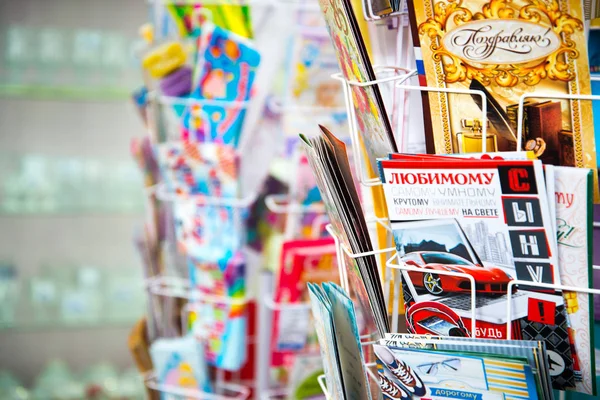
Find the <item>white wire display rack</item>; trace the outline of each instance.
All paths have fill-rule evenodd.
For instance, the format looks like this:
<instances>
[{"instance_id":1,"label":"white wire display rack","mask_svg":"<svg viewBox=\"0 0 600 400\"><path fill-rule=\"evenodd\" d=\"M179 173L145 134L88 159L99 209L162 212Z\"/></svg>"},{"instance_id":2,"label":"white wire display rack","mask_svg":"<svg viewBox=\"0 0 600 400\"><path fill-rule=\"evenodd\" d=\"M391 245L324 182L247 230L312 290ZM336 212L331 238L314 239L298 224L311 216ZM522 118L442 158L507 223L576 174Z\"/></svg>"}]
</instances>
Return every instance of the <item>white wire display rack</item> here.
<instances>
[{"instance_id":1,"label":"white wire display rack","mask_svg":"<svg viewBox=\"0 0 600 400\"><path fill-rule=\"evenodd\" d=\"M268 382L268 373L270 361L271 341L271 319L274 311L296 312L301 311L309 312L310 304L302 303L296 304L276 303L271 296L264 296L259 299L259 320L258 324L259 334L256 372L257 376L252 385L256 394L256 398L267 399L274 399L286 396L290 393L287 388L270 388ZM196 302L208 302L216 304L245 305L256 298L252 295L247 295L243 298L232 298L220 296L211 296L191 289L187 280L173 277L161 276L146 280L151 293L161 296L184 298ZM146 382L147 387L169 394L185 396L188 398L214 400L242 400L249 397L249 386L221 383L222 388L227 390L227 394L217 394L203 393L193 390L158 384L155 377L151 376ZM325 210L322 204L302 205L296 203L287 195L270 195L265 200L268 209L273 212L290 215L308 213L322 214L315 219L313 224L315 228L323 224ZM239 209L246 209L252 205L256 198L256 193L241 199L229 199L205 197L197 199L207 205L214 205ZM168 192L163 184L155 188L157 197L164 201L185 201L186 198ZM264 316L266 310L268 317Z\"/></svg>"},{"instance_id":2,"label":"white wire display rack","mask_svg":"<svg viewBox=\"0 0 600 400\"><path fill-rule=\"evenodd\" d=\"M401 262L395 248L386 248L363 253L352 253L347 246L343 244L332 226L328 225L327 230L335 239L340 269L340 280L345 283L344 289L349 292L347 273L348 267L345 261L346 256L352 260L362 257L384 254L393 254L385 264L386 271L384 285L384 295L387 306L392 308L391 333L399 332L399 326L400 308L404 305L404 300L401 296L401 283L400 274L410 271L424 273L423 269L405 264ZM512 321L515 309L513 299L516 287L520 285L559 292L568 292L583 293L593 295L600 295L600 289L534 282L518 280L511 280L507 285L506 306L506 339L512 339ZM459 277L470 281L470 332L473 337L477 337L477 318L476 303L477 295L475 281L471 275L449 271L435 271L443 275ZM370 376L377 388L379 383L371 370L376 363L365 363ZM319 382L327 398L330 399L325 382L325 375L319 376ZM393 296L390 297L390 285L394 285ZM595 265L592 270L600 270L600 266ZM371 344L375 342L362 342L363 346ZM565 393L561 392L560 396L564 399ZM383 220L377 222L383 224Z\"/></svg>"},{"instance_id":3,"label":"white wire display rack","mask_svg":"<svg viewBox=\"0 0 600 400\"><path fill-rule=\"evenodd\" d=\"M341 73L332 74L332 78L342 82L344 92L344 96L349 122L350 136L352 144L352 155L353 155L357 179L364 186L376 186L381 184L378 178L374 178L370 177L366 170L366 164L360 146L360 142L355 109L352 96L351 86L363 87L394 82L398 82L403 83L412 76L416 74L416 70L409 70L402 68L390 66L374 66L375 74L392 74L394 75L366 82L349 81L345 79Z\"/></svg>"},{"instance_id":4,"label":"white wire display rack","mask_svg":"<svg viewBox=\"0 0 600 400\"><path fill-rule=\"evenodd\" d=\"M252 193L242 198L234 197L222 197L208 196L197 194L182 194L169 192L167 188L164 184L159 184L146 190L150 193L154 193L159 200L169 202L194 201L201 205L211 206L218 206L245 210L251 207L258 195L257 193Z\"/></svg>"},{"instance_id":5,"label":"white wire display rack","mask_svg":"<svg viewBox=\"0 0 600 400\"><path fill-rule=\"evenodd\" d=\"M347 111L349 118L350 137L353 143L353 157L359 161L354 163L356 175L360 184L367 187L378 186L382 184L379 178L370 176L366 169L367 163L359 146L354 145L360 142L355 110L352 97L351 86L363 87L393 83L396 89L408 91L447 93L462 95L475 95L481 97L482 101L481 107L482 153L487 152L487 132L489 123L487 116L487 95L482 91L478 90L408 85L404 83L417 76L417 71L388 66L374 68L377 74L394 72L399 75L363 82L347 81L340 72L331 76L335 79L339 80L343 83ZM529 98L566 100L575 101L600 101L600 95L565 95L537 92L524 94L519 98L518 110L517 151L523 153L523 124L525 101ZM404 112L404 110L393 110L397 112ZM593 80L600 80L599 76Z\"/></svg>"},{"instance_id":6,"label":"white wire display rack","mask_svg":"<svg viewBox=\"0 0 600 400\"><path fill-rule=\"evenodd\" d=\"M273 194L275 195L270 195L265 198L265 202L268 209L273 212L279 214L292 214L315 213L325 213L325 208L323 204L317 203L306 205L295 203L289 195L285 194Z\"/></svg>"},{"instance_id":7,"label":"white wire display rack","mask_svg":"<svg viewBox=\"0 0 600 400\"><path fill-rule=\"evenodd\" d=\"M155 374L152 370L144 378L145 385L150 389L170 395L187 399L204 400L244 400L249 399L252 390L246 386L232 383L222 382L216 384L215 393L210 393L199 391L198 389L188 388L170 385L160 384Z\"/></svg>"},{"instance_id":8,"label":"white wire display rack","mask_svg":"<svg viewBox=\"0 0 600 400\"><path fill-rule=\"evenodd\" d=\"M220 296L204 293L191 287L189 280L180 277L164 276L157 276L146 279L146 284L151 293L158 296L182 298L195 303L200 303L221 304L235 306L241 306L246 305L255 298L253 295L248 293L241 297Z\"/></svg>"},{"instance_id":9,"label":"white wire display rack","mask_svg":"<svg viewBox=\"0 0 600 400\"><path fill-rule=\"evenodd\" d=\"M440 88L407 85L406 82L416 76L416 70L388 66L375 68L377 73L394 73L394 76L366 82L346 81L341 74L333 74L333 78L342 82L346 109L349 117L350 135L356 175L361 185L368 187L381 185L380 180L369 175L366 169L367 163L360 149L360 143L351 91L352 86L364 87L373 85L393 83L395 89L410 91L428 91L481 96L482 100L482 151L486 152L487 115L485 94L481 91ZM353 254L328 224L326 229L335 240L340 281L346 291L350 290L347 262L363 257L383 254L390 257L382 267L386 269L385 279L383 283L385 299L392 308L392 331L398 332L400 309L404 301L400 295L400 275L410 271L423 272L418 268L401 263L394 247L376 249L370 252ZM273 311L307 311L311 306L305 303L287 304L274 302L272 292L268 292L259 298L258 331L259 348L255 362L257 376L254 388L261 399L278 398L287 394L287 388L268 388L268 363L271 344L271 324ZM180 297L195 300L243 305L254 299L251 295L238 299L196 293L187 282L167 277L156 277L146 281L150 291L157 295ZM150 374L147 380L148 387L162 391L191 398L224 400L229 399L244 400L250 395L249 389L242 385L222 383L220 387L229 394L211 394L158 385L156 377ZM305 206L298 204L288 195L271 195L266 198L266 205L272 212L284 214L301 214L307 212L324 213L324 208L321 204ZM234 2L225 0L207 0L202 4L229 4L268 7L291 7L318 10L318 3L295 0L239 0ZM514 286L522 285L592 294L600 294L598 289L551 285L519 281L510 281L508 294ZM209 204L245 209L251 206L256 198L256 193L239 199L202 199ZM476 294L474 278L470 275L447 271L439 271L440 275L458 276L471 281L471 333L476 336ZM522 122L524 101L527 97L577 100L599 100L600 96L547 96L538 93L522 96L519 103L518 118ZM377 21L406 14L401 12L379 17L374 15L370 4L367 0L363 5L363 12L368 21ZM155 16L159 16L163 4L195 4L197 0L155 0ZM168 201L176 201L182 199L167 192L164 186L155 188L158 198ZM391 237L391 231L388 220L381 218L370 218L367 223L383 226ZM507 297L507 336L511 335L510 317L512 312L511 301L512 296ZM372 370L374 363L366 363L369 378L378 386L378 380ZM272 288L272 277L265 277L260 287ZM246 108L249 102L232 102L228 106ZM319 378L319 383L328 398L324 375ZM283 111L290 107L274 102L274 109ZM162 98L163 104L176 103L179 99ZM519 122L518 143L522 141L522 128ZM363 347L374 343L363 337ZM245 147L247 143L241 142L239 154ZM301 111L310 111L307 107Z\"/></svg>"},{"instance_id":10,"label":"white wire display rack","mask_svg":"<svg viewBox=\"0 0 600 400\"><path fill-rule=\"evenodd\" d=\"M486 153L487 121L487 98L484 92L477 90L453 88L439 88L424 86L418 86L406 85L405 82L416 76L418 71L389 66L383 66L381 67L374 67L376 74L389 73L395 73L396 75L375 80L362 82L346 80L340 72L331 76L342 82L344 89L345 101L349 118L350 136L353 144L353 156L359 162L355 162L355 172L359 182L364 186L370 187L374 186L378 186L382 184L379 178L370 176L366 169L367 163L358 145L354 145L360 143L358 128L355 109L353 102L351 86L364 87L393 83L395 88L410 91L449 93L463 95L475 95L481 97L482 101L481 117L482 125L482 151Z\"/></svg>"},{"instance_id":11,"label":"white wire display rack","mask_svg":"<svg viewBox=\"0 0 600 400\"><path fill-rule=\"evenodd\" d=\"M220 138L210 138L211 120L207 115L193 115L202 114L204 106L216 106L243 111L248 108L250 101L228 101L176 98L152 94L151 99L155 107L151 109L149 134L155 144L165 144L184 143L180 138L185 125L184 116L190 114L190 120L186 122L192 124L191 117L198 117L202 122L202 131L206 136L202 138L193 138L189 141L198 143L217 142ZM147 189L148 195L162 202L175 204L180 203L192 203L199 212L214 210L231 210L232 225L238 234L225 244L243 249L245 240L245 221L250 209L257 199L257 192L228 197L224 196L211 196L200 194L177 193L171 192L165 183L160 183ZM242 297L215 294L196 289L186 277L165 275L147 277L144 282L151 296L186 299L189 303L184 307L184 317L196 307L244 306L244 314L248 315L248 305L256 298L250 289L254 286L247 283ZM146 377L146 386L157 391L183 398L214 400L241 400L248 399L252 392L252 385L225 382L225 370L217 369L214 385L215 393L204 393L198 389L179 387L161 384L155 375L151 374ZM242 139L235 150L237 159L242 157L249 142ZM187 110L188 114L179 115L171 109L175 105ZM192 332L199 341L206 340L202 332ZM210 237L214 239L223 232L218 230L209 232ZM188 126L191 135L197 133L192 128ZM182 332L186 332L187 328L184 322ZM252 342L255 338L248 338L248 343Z\"/></svg>"},{"instance_id":12,"label":"white wire display rack","mask_svg":"<svg viewBox=\"0 0 600 400\"><path fill-rule=\"evenodd\" d=\"M185 299L189 301L181 310L181 331L186 333L189 322L189 313L197 311L204 305L210 305L247 306L252 300L252 296L247 295L242 298L234 298L227 296L219 296L203 293L191 287L189 281L183 278L158 276L146 279L146 284L150 293L156 296ZM252 385L225 381L225 371L217 368L214 383L214 392L204 392L199 389L161 383L153 370L144 375L144 384L150 389L169 395L188 399L209 400L245 400L251 397ZM200 331L191 333L201 342L207 339ZM256 337L248 337L248 343L254 343Z\"/></svg>"},{"instance_id":13,"label":"white wire display rack","mask_svg":"<svg viewBox=\"0 0 600 400\"><path fill-rule=\"evenodd\" d=\"M255 380L244 384L233 384L225 382L221 369L217 371L215 387L224 391L215 393L204 393L191 389L161 385L154 374L147 375L146 383L148 387L165 393L194 399L241 400L248 398L253 390L255 398L270 399L288 395L288 388L270 388L269 383L269 373L272 344L272 325L274 312L310 312L310 303L279 303L274 300L272 290L272 277L263 277L258 286L267 290L261 290L260 295L247 291L243 297L234 298L209 294L193 288L187 279L169 276L156 276L146 279L146 285L150 293L155 296L172 297L186 299L190 302L184 311L189 311L194 304L221 304L245 306L256 301L257 309L256 331L253 344L257 345L255 363ZM193 201L199 205L231 208L237 216L236 225L238 231L244 231L243 216L256 201L257 193L251 193L238 198L229 198L171 193L165 184L160 184L147 190L159 200L172 203ZM265 198L266 207L272 212L286 215L290 218L306 213L317 214L313 224L316 230L318 226L324 226L325 210L322 204L301 205L292 195L272 195ZM222 107L246 110L252 104L252 100L229 102L225 101L181 99L155 95L154 100L158 107L182 106L190 110L194 107L198 112L205 106L217 105ZM264 9L270 7L288 7L305 10L319 10L318 3L289 0L252 0L236 2L210 0L201 4L229 5L228 4L259 6ZM268 106L278 113L294 112L313 113L342 113L346 108L329 108L291 105L273 98ZM162 143L175 142L180 135L180 127L184 121L174 113L168 113L172 125L163 127L163 132L149 132L153 138L161 138ZM197 1L160 0L155 2L155 19L163 12L164 4L199 4ZM243 135L236 151L240 158L244 157L248 144L248 135ZM203 130L210 132L210 125L206 125ZM210 119L204 118L205 123L210 124ZM247 287L257 287L251 284Z\"/></svg>"},{"instance_id":14,"label":"white wire display rack","mask_svg":"<svg viewBox=\"0 0 600 400\"><path fill-rule=\"evenodd\" d=\"M398 332L399 325L398 320L399 313L403 300L400 296L400 286L401 280L399 279L398 272L406 271L423 272L422 269L408 265L400 261L395 247L386 248L362 253L352 253L350 249L342 241L331 225L327 225L327 230L334 238L338 251L338 260L340 272L340 279L344 284L344 289L350 293L349 281L347 275L348 266L345 261L346 257L352 260L364 257L385 254L387 255L392 254L385 264L386 271L384 285L384 295L387 305L393 307L392 316L392 322L391 326L392 332ZM454 276L469 280L471 284L471 288L470 295L472 332L476 332L476 308L475 310L476 298L475 281L471 275L449 271L440 271L440 275ZM391 292L389 289L392 284L394 285L393 298L389 297ZM386 224L380 218L377 223ZM391 279L392 273L394 274L394 280Z\"/></svg>"},{"instance_id":15,"label":"white wire display rack","mask_svg":"<svg viewBox=\"0 0 600 400\"><path fill-rule=\"evenodd\" d=\"M348 277L346 260L345 256L352 260L363 257L393 253L397 250L393 247L373 250L373 251L356 254L351 253L346 244L343 243L338 234L333 228L331 224L327 224L326 229L333 238L336 246L337 259L341 285L346 292L350 293L350 286ZM367 221L368 224L379 224L387 228L388 224L382 219L375 218ZM390 235L391 232L387 231Z\"/></svg>"},{"instance_id":16,"label":"white wire display rack","mask_svg":"<svg viewBox=\"0 0 600 400\"><path fill-rule=\"evenodd\" d=\"M378 186L382 184L379 178L370 176L366 168L369 164L359 146L360 140L351 87L356 86L361 87L394 83L395 90L448 93L463 95L473 95L481 97L482 145L482 152L487 152L486 139L488 122L487 115L487 101L485 93L478 90L438 88L405 84L411 79L417 76L417 71L394 67L375 67L376 74L394 72L394 76L364 82L348 81L339 72L331 77L342 81L349 120L350 136L352 143L352 154L355 159L354 170L360 184L366 187ZM384 255L389 258L381 268L385 270L385 278L383 282L384 296L392 314L391 328L392 332L398 332L400 311L403 305L400 274L406 274L410 271L423 272L420 268L402 263L394 247L376 248L369 252L354 254L329 224L327 230L335 240L337 252L340 280L344 289L350 293L347 262L362 257ZM600 294L600 289L549 284L512 280L508 285L506 307L506 326L507 338L511 339L512 331L511 318L514 314L513 289L520 285L555 291L556 292L564 291L596 295ZM522 144L523 139L522 128L525 100L529 98L554 99L576 101L593 101L600 100L599 95L561 95L538 93L530 93L520 96L518 111L517 151L524 152ZM477 336L477 295L475 281L471 275L449 271L439 271L441 275L456 276L470 281L470 328L472 336ZM385 228L388 234L388 238L393 244L389 220L384 218L365 218L369 224L377 224ZM331 398L327 391L324 375L319 378L319 382L327 398ZM366 13L367 20L378 20ZM374 364L366 363L369 372ZM406 115L405 110L394 110ZM565 393L561 391L560 396L564 399ZM378 386L378 380L374 378L375 386ZM600 266L594 266L594 270L599 270ZM373 379L373 373L368 375Z\"/></svg>"},{"instance_id":17,"label":"white wire display rack","mask_svg":"<svg viewBox=\"0 0 600 400\"><path fill-rule=\"evenodd\" d=\"M203 293L192 288L188 280L175 277L158 277L147 279L147 284L152 294L159 296L173 297L186 299L191 302L182 309L182 327L186 326L188 313L195 310L198 304L221 304L243 306L247 305L254 300L259 300L258 321L258 330L253 337L247 339L258 345L256 363L256 371L257 375L255 381L244 385L225 382L221 370L218 370L215 385L217 389L222 388L224 393L207 393L192 389L168 385L159 384L154 374L149 374L145 380L147 387L169 394L183 396L187 398L213 400L243 400L249 398L251 388L255 389L256 396L262 399L272 399L288 394L288 388L269 388L268 379L270 362L272 323L273 312L309 312L311 303L286 303L276 302L273 298L272 289L272 276L268 273L264 273L261 286L268 289L265 294L259 297L248 294L241 298L233 298L226 296L216 296Z\"/></svg>"}]
</instances>

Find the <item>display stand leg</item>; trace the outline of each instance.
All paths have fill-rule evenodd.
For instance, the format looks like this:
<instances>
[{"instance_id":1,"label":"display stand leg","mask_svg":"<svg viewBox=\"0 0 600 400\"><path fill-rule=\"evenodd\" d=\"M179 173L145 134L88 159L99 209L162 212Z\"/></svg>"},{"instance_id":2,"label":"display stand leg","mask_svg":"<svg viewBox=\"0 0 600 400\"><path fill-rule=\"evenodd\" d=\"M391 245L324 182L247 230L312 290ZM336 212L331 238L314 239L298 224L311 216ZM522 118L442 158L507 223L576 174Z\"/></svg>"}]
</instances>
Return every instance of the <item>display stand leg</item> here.
<instances>
[{"instance_id":1,"label":"display stand leg","mask_svg":"<svg viewBox=\"0 0 600 400\"><path fill-rule=\"evenodd\" d=\"M260 281L260 287L263 293L258 296L257 302L258 310L258 340L255 363L255 378L256 382L255 387L255 393L260 394L266 392L269 388L269 384L270 346L272 311L267 305L264 300L266 298L272 298L272 283L273 277L271 272L266 271L261 273Z\"/></svg>"},{"instance_id":2,"label":"display stand leg","mask_svg":"<svg viewBox=\"0 0 600 400\"><path fill-rule=\"evenodd\" d=\"M399 313L400 291L400 277L399 275L401 272L397 270L394 270L394 283L393 300L392 314L393 312L392 319L392 330L394 333L398 332Z\"/></svg>"},{"instance_id":3,"label":"display stand leg","mask_svg":"<svg viewBox=\"0 0 600 400\"><path fill-rule=\"evenodd\" d=\"M225 382L225 372L223 369L219 368L216 372L216 394L221 396L224 392L223 385Z\"/></svg>"}]
</instances>

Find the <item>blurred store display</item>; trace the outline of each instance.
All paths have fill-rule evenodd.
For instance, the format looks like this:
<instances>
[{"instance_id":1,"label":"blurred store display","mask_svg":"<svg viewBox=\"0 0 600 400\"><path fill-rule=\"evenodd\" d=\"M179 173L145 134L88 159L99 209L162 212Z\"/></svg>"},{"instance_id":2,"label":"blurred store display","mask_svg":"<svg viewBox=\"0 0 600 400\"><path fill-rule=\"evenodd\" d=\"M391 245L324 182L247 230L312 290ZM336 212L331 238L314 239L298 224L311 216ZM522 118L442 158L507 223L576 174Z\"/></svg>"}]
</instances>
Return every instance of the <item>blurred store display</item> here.
<instances>
[{"instance_id":1,"label":"blurred store display","mask_svg":"<svg viewBox=\"0 0 600 400\"><path fill-rule=\"evenodd\" d=\"M50 362L38 376L32 388L26 388L9 372L5 370L0 370L0 397L4 400L98 400L131 400L144 399L144 389L143 380L135 370L130 369L120 372L112 365L108 363L100 363L93 365L81 372L72 371L64 361L58 359Z\"/></svg>"},{"instance_id":2,"label":"blurred store display","mask_svg":"<svg viewBox=\"0 0 600 400\"><path fill-rule=\"evenodd\" d=\"M34 276L28 277L17 276L15 264L0 261L0 329L11 329L24 330L91 327L95 328L121 326L129 326L144 313L145 299L141 273L137 268L104 268L86 265L72 265L57 263L50 263L40 266Z\"/></svg>"},{"instance_id":3,"label":"blurred store display","mask_svg":"<svg viewBox=\"0 0 600 400\"><path fill-rule=\"evenodd\" d=\"M51 27L11 24L0 30L0 37L4 50L0 57L0 95L14 97L91 99L125 99L128 95L128 89L139 82L139 76L134 57L138 39L129 37L121 33L108 30L94 30L86 28L71 29Z\"/></svg>"},{"instance_id":4,"label":"blurred store display","mask_svg":"<svg viewBox=\"0 0 600 400\"><path fill-rule=\"evenodd\" d=\"M133 162L123 161L101 160L73 157L56 157L28 154L17 156L3 155L0 159L0 214L50 214L95 213L130 213L143 211L143 197L139 195L143 187L142 178Z\"/></svg>"}]
</instances>

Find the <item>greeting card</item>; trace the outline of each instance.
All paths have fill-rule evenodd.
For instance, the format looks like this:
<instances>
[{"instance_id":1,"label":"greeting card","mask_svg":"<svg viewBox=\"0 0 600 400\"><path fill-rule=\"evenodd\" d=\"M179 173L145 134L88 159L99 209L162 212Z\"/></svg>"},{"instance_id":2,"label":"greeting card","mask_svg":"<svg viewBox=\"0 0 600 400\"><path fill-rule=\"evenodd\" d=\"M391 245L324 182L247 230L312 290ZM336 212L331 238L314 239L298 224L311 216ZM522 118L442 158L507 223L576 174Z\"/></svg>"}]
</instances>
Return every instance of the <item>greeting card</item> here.
<instances>
[{"instance_id":1,"label":"greeting card","mask_svg":"<svg viewBox=\"0 0 600 400\"><path fill-rule=\"evenodd\" d=\"M351 2L346 0L319 1L336 53L343 77L350 81L364 82L373 81L376 77L363 40ZM388 153L398 151L391 126L379 87L375 85L362 86L352 85L351 88L357 123L357 129L364 143L372 170L376 171L376 158L385 157Z\"/></svg>"},{"instance_id":2,"label":"greeting card","mask_svg":"<svg viewBox=\"0 0 600 400\"><path fill-rule=\"evenodd\" d=\"M282 247L281 260L275 290L275 302L283 304L309 302L307 283L339 282L339 273L337 265L335 244L332 238L311 240L293 240L285 242ZM306 348L310 340L311 325L308 310L284 310L274 312L273 332L272 336L273 344L272 365L276 366L283 365L290 367L293 361L292 352Z\"/></svg>"},{"instance_id":3,"label":"greeting card","mask_svg":"<svg viewBox=\"0 0 600 400\"><path fill-rule=\"evenodd\" d=\"M177 338L161 338L152 343L150 349L150 353L156 376L158 383L167 389L170 387L174 389L188 389L197 390L199 395L203 392L211 393L211 386L207 369L200 343L192 336L186 336ZM163 396L164 400L169 397Z\"/></svg>"},{"instance_id":4,"label":"greeting card","mask_svg":"<svg viewBox=\"0 0 600 400\"><path fill-rule=\"evenodd\" d=\"M246 359L246 353L247 323L245 298L245 260L242 252L237 252L230 258L223 258L213 261L205 261L208 257L198 258L189 257L188 262L192 288L200 293L202 298L209 299L194 303L193 308L195 316L191 331L200 338L205 344L206 357L209 364L228 370L237 370L242 367Z\"/></svg>"},{"instance_id":5,"label":"greeting card","mask_svg":"<svg viewBox=\"0 0 600 400\"><path fill-rule=\"evenodd\" d=\"M246 237L244 226L247 215L247 210L227 206L204 204L200 201L193 199L189 200L178 200L174 205L175 230L178 247L183 252L189 256L208 261L216 261L229 258L242 247Z\"/></svg>"},{"instance_id":6,"label":"greeting card","mask_svg":"<svg viewBox=\"0 0 600 400\"><path fill-rule=\"evenodd\" d=\"M157 156L162 177L170 193L181 195L198 195L222 198L234 198L238 196L238 179L237 156L234 148L230 146L216 143L205 143L182 141L168 142L157 145Z\"/></svg>"},{"instance_id":7,"label":"greeting card","mask_svg":"<svg viewBox=\"0 0 600 400\"><path fill-rule=\"evenodd\" d=\"M424 109L430 110L430 118L425 118L425 128L429 151L438 153L481 152L483 137L479 126L489 123L487 134L488 151L508 151L520 148L533 151L545 163L556 165L596 168L592 107L591 101L558 99L552 96L590 95L590 76L584 30L582 0L430 0L426 1L410 1L409 9L416 47L417 64L422 84L437 88L462 90L469 89L483 92L486 96L441 92L430 92L423 95ZM522 124L522 142L517 145L519 124ZM523 120L519 121L519 104L522 99ZM483 122L482 110L485 101L487 113Z\"/></svg>"},{"instance_id":8,"label":"greeting card","mask_svg":"<svg viewBox=\"0 0 600 400\"><path fill-rule=\"evenodd\" d=\"M246 111L246 101L250 98L256 70L260 62L260 55L248 40L222 28L206 23L203 28L197 44L198 51L195 58L196 68L194 72L190 104L175 106L175 112L181 117L181 135L183 139L221 143L237 147Z\"/></svg>"}]
</instances>

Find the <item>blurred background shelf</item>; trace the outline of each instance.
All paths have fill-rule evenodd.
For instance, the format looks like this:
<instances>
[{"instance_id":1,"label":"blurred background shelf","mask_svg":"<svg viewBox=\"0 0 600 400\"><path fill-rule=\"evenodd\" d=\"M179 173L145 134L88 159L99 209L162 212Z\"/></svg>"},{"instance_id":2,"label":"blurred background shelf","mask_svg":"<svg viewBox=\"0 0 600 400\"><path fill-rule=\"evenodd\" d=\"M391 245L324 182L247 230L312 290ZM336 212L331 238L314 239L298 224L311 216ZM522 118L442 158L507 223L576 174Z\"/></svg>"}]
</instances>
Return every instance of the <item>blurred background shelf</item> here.
<instances>
[{"instance_id":1,"label":"blurred background shelf","mask_svg":"<svg viewBox=\"0 0 600 400\"><path fill-rule=\"evenodd\" d=\"M130 139L144 133L128 94L142 82L135 59L137 28L147 20L147 5L142 1L105 0L101 2L89 0L22 0L0 2L0 245L0 268L9 270L0 273L0 322L13 321L0 327L0 371L7 370L27 389L33 388L52 360L61 359L70 370L75 380L81 380L88 369L100 363L111 364L119 377L134 365L127 347L127 338L133 322L143 314L144 306L142 285L128 295L120 290L131 285L123 276L141 281L141 270L131 234L143 218L142 178L129 153ZM97 318L84 321L78 320L87 301ZM79 273L90 266L98 272L89 274ZM16 271L14 278L10 269L14 267Z\"/></svg>"},{"instance_id":2,"label":"blurred background shelf","mask_svg":"<svg viewBox=\"0 0 600 400\"><path fill-rule=\"evenodd\" d=\"M0 97L12 99L45 100L60 101L125 101L129 99L131 91L121 87L111 88L97 88L69 87L46 86L34 85L12 85L0 84Z\"/></svg>"},{"instance_id":3,"label":"blurred background shelf","mask_svg":"<svg viewBox=\"0 0 600 400\"><path fill-rule=\"evenodd\" d=\"M38 322L22 323L14 325L0 325L0 335L7 333L25 333L46 332L75 331L98 330L104 330L125 329L129 330L138 319L139 318L132 318L121 321L108 321L104 320L100 321L85 323L46 323Z\"/></svg>"},{"instance_id":4,"label":"blurred background shelf","mask_svg":"<svg viewBox=\"0 0 600 400\"><path fill-rule=\"evenodd\" d=\"M0 154L0 215L40 215L131 214L137 213L143 216L144 202L142 177L133 161L77 157L66 155L55 156L24 153L26 154Z\"/></svg>"},{"instance_id":5,"label":"blurred background shelf","mask_svg":"<svg viewBox=\"0 0 600 400\"><path fill-rule=\"evenodd\" d=\"M132 210L117 210L95 211L45 211L23 212L13 212L0 209L0 217L5 218L102 218L106 217L125 218L133 218L138 219L143 216L143 205L141 205Z\"/></svg>"}]
</instances>

